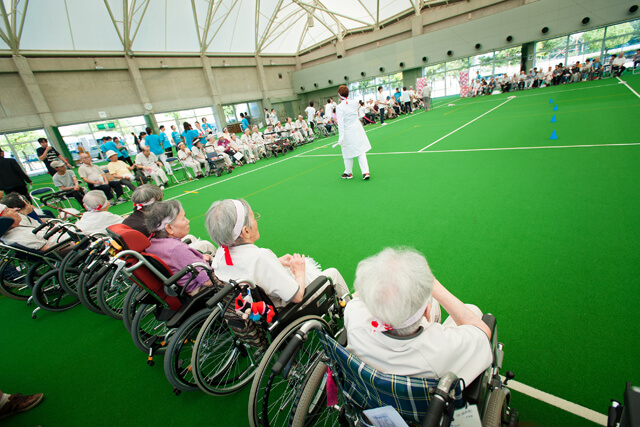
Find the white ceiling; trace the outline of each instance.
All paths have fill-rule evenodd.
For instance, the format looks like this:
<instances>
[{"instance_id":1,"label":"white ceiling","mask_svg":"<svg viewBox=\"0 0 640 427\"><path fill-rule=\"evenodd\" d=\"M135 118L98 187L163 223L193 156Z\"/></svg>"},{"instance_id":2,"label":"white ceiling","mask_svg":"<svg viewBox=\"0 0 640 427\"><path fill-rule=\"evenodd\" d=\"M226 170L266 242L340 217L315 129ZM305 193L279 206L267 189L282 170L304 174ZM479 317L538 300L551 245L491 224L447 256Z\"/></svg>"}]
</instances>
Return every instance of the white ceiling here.
<instances>
[{"instance_id":1,"label":"white ceiling","mask_svg":"<svg viewBox=\"0 0 640 427\"><path fill-rule=\"evenodd\" d=\"M296 55L332 40L340 40L349 32L370 29L434 3L443 3L442 0L30 0L1 0L4 9L0 12L8 18L0 20L0 49L9 51L14 44L23 52L31 51L96 52L108 51L161 52L225 54L263 54Z\"/></svg>"}]
</instances>

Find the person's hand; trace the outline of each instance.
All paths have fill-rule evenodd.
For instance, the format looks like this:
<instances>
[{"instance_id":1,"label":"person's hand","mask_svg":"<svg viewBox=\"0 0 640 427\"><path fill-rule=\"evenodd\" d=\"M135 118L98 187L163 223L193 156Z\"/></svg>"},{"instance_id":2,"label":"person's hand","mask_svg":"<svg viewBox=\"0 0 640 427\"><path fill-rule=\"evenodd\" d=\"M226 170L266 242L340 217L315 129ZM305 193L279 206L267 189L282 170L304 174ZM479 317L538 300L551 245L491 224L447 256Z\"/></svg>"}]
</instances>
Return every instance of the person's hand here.
<instances>
[{"instance_id":1,"label":"person's hand","mask_svg":"<svg viewBox=\"0 0 640 427\"><path fill-rule=\"evenodd\" d=\"M298 254L294 254L291 258L289 267L293 274L297 277L303 277L305 273L305 257Z\"/></svg>"},{"instance_id":2,"label":"person's hand","mask_svg":"<svg viewBox=\"0 0 640 427\"><path fill-rule=\"evenodd\" d=\"M73 189L77 191L78 191L80 187L79 188L79 184L78 186L77 184L73 186Z\"/></svg>"},{"instance_id":3,"label":"person's hand","mask_svg":"<svg viewBox=\"0 0 640 427\"><path fill-rule=\"evenodd\" d=\"M203 256L204 260L209 262L213 259L212 255L208 254L203 254Z\"/></svg>"},{"instance_id":4,"label":"person's hand","mask_svg":"<svg viewBox=\"0 0 640 427\"><path fill-rule=\"evenodd\" d=\"M292 256L293 255L287 254L286 254L279 258L280 263L285 267L290 267L290 263Z\"/></svg>"}]
</instances>

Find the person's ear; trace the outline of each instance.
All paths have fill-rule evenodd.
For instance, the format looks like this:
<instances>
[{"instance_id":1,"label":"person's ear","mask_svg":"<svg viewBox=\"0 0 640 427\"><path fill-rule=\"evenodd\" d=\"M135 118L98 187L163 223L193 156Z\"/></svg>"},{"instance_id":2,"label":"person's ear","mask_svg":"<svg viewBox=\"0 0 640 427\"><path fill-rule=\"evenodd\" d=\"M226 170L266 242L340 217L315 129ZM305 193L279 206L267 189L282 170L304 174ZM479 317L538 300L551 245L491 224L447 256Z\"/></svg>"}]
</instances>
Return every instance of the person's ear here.
<instances>
[{"instance_id":1,"label":"person's ear","mask_svg":"<svg viewBox=\"0 0 640 427\"><path fill-rule=\"evenodd\" d=\"M428 304L424 314L425 317L428 322L431 322L431 304Z\"/></svg>"}]
</instances>

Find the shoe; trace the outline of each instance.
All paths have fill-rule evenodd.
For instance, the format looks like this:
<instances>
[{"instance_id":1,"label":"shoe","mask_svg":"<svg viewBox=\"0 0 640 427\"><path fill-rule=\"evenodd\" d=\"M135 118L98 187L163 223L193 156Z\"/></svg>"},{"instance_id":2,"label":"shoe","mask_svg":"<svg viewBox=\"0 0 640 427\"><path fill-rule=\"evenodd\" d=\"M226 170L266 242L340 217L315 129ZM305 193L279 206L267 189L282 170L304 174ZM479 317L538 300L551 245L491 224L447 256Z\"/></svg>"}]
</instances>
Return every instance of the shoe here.
<instances>
[{"instance_id":1,"label":"shoe","mask_svg":"<svg viewBox=\"0 0 640 427\"><path fill-rule=\"evenodd\" d=\"M354 175L350 174L343 173L341 177L343 179L351 179L354 177L352 176Z\"/></svg>"},{"instance_id":2,"label":"shoe","mask_svg":"<svg viewBox=\"0 0 640 427\"><path fill-rule=\"evenodd\" d=\"M370 175L369 173L365 173L364 175L363 173L363 180L368 180L370 179Z\"/></svg>"},{"instance_id":3,"label":"shoe","mask_svg":"<svg viewBox=\"0 0 640 427\"><path fill-rule=\"evenodd\" d=\"M387 123L382 123L381 126L383 126L387 125Z\"/></svg>"},{"instance_id":4,"label":"shoe","mask_svg":"<svg viewBox=\"0 0 640 427\"><path fill-rule=\"evenodd\" d=\"M165 189L164 185L161 185L160 188L161 190L165 190Z\"/></svg>"},{"instance_id":5,"label":"shoe","mask_svg":"<svg viewBox=\"0 0 640 427\"><path fill-rule=\"evenodd\" d=\"M128 201L127 200L121 197L118 197L116 200L116 202L120 203L124 203Z\"/></svg>"},{"instance_id":6,"label":"shoe","mask_svg":"<svg viewBox=\"0 0 640 427\"><path fill-rule=\"evenodd\" d=\"M7 402L0 409L0 420L17 413L27 411L38 405L42 401L43 397L42 392L37 394L29 395L25 396L20 394L14 394L9 397Z\"/></svg>"},{"instance_id":7,"label":"shoe","mask_svg":"<svg viewBox=\"0 0 640 427\"><path fill-rule=\"evenodd\" d=\"M114 201L109 201L111 206L115 206L121 203L121 202L116 199L112 200Z\"/></svg>"}]
</instances>

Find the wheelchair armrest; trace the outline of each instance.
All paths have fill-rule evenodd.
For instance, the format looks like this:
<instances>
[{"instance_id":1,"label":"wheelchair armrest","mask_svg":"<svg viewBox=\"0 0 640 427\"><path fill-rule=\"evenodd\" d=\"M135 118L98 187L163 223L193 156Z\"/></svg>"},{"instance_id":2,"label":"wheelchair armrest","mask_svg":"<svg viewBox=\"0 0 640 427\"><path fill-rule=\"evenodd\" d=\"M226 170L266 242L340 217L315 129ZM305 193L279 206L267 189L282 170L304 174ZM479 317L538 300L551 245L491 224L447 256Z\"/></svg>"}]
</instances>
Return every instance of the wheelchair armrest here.
<instances>
[{"instance_id":1,"label":"wheelchair armrest","mask_svg":"<svg viewBox=\"0 0 640 427\"><path fill-rule=\"evenodd\" d=\"M496 319L492 314L488 313L483 315L482 319L484 323L488 325L488 326L491 331L492 336L495 335L496 331L497 320Z\"/></svg>"},{"instance_id":2,"label":"wheelchair armrest","mask_svg":"<svg viewBox=\"0 0 640 427\"><path fill-rule=\"evenodd\" d=\"M301 306L306 304L310 299L328 280L326 276L319 276L305 288L305 292L302 301L299 303Z\"/></svg>"},{"instance_id":3,"label":"wheelchair armrest","mask_svg":"<svg viewBox=\"0 0 640 427\"><path fill-rule=\"evenodd\" d=\"M484 384L485 373L484 372L476 378L472 383L467 385L463 391L464 401L470 404L477 404L483 396L483 390L486 389L486 384Z\"/></svg>"}]
</instances>

